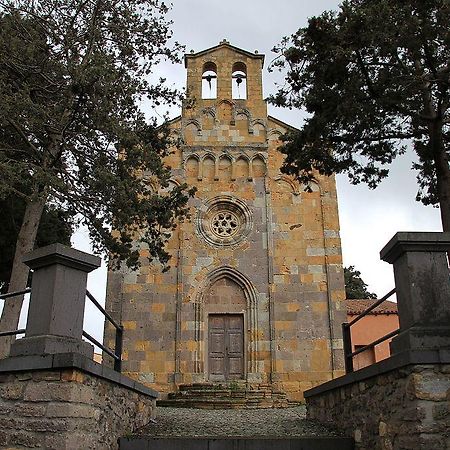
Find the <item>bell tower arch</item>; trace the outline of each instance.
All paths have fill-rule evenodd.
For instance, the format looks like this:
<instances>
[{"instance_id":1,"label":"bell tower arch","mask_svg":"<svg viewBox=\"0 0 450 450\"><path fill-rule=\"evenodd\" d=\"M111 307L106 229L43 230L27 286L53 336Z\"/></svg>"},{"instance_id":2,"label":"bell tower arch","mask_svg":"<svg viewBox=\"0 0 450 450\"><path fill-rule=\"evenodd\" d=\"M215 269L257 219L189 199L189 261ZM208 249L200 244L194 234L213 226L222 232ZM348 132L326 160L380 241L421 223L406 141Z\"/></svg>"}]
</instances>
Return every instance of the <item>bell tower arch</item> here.
<instances>
[{"instance_id":1,"label":"bell tower arch","mask_svg":"<svg viewBox=\"0 0 450 450\"><path fill-rule=\"evenodd\" d=\"M214 107L224 100L233 101L238 108L248 109L253 117L267 117L266 103L263 98L262 81L262 71L264 60L264 55L249 52L233 46L224 39L220 44L207 50L196 53L185 54L185 66L187 70L187 98L184 104L183 115L197 116L198 112L206 107Z\"/></svg>"}]
</instances>

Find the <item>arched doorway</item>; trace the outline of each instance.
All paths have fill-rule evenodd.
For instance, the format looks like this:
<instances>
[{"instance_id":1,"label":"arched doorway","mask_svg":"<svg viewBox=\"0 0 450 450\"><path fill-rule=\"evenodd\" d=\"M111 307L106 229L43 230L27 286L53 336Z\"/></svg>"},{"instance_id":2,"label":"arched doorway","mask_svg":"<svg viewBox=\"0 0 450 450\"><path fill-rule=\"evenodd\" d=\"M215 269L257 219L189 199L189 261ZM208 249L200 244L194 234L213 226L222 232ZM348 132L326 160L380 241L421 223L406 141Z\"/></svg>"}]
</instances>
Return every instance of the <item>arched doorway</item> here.
<instances>
[{"instance_id":1,"label":"arched doorway","mask_svg":"<svg viewBox=\"0 0 450 450\"><path fill-rule=\"evenodd\" d=\"M202 373L205 378L211 381L223 381L253 378L257 371L257 364L256 360L258 344L257 293L251 282L245 276L235 269L225 266L212 271L207 278L205 285L200 288L200 295L195 305L195 324L197 345L196 360L197 373Z\"/></svg>"},{"instance_id":2,"label":"arched doorway","mask_svg":"<svg viewBox=\"0 0 450 450\"><path fill-rule=\"evenodd\" d=\"M207 325L208 329L207 338L207 358L208 377L209 381L225 381L245 379L245 343L244 324L247 303L243 289L231 278L224 276L213 283L205 293L204 302L204 307L207 314Z\"/></svg>"}]
</instances>

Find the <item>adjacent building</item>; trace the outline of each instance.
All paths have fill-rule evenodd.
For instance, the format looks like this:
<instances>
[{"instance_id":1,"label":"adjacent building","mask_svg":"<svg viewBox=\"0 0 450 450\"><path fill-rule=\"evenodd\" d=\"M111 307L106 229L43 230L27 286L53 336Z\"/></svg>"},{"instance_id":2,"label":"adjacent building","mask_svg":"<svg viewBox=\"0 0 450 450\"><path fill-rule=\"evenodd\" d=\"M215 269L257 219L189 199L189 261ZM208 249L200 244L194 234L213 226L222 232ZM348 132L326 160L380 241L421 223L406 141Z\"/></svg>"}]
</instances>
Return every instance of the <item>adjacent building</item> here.
<instances>
[{"instance_id":1,"label":"adjacent building","mask_svg":"<svg viewBox=\"0 0 450 450\"><path fill-rule=\"evenodd\" d=\"M397 304L390 301L384 301L351 327L352 352L360 349L374 342L380 338L398 329L399 323ZM388 339L374 347L366 350L356 355L353 359L354 371L375 363L387 358L390 356L390 343L392 339ZM347 307L347 321L349 323L366 310L376 301L372 299L349 299L346 301Z\"/></svg>"}]
</instances>

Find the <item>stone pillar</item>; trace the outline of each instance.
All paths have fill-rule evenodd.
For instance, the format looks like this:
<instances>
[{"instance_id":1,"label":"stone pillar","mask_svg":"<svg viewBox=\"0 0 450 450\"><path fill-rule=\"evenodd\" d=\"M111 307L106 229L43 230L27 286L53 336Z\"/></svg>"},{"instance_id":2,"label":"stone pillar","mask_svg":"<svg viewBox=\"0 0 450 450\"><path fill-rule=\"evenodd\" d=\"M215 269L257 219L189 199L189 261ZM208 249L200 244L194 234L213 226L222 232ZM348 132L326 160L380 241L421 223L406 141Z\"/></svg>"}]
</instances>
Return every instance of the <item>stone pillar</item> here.
<instances>
[{"instance_id":1,"label":"stone pillar","mask_svg":"<svg viewBox=\"0 0 450 450\"><path fill-rule=\"evenodd\" d=\"M444 348L450 349L450 277L447 260L447 253L450 249L450 233L430 232L397 232L380 253L380 259L393 264L400 325L400 334L391 341L391 350L393 354L411 350L435 350Z\"/></svg>"},{"instance_id":2,"label":"stone pillar","mask_svg":"<svg viewBox=\"0 0 450 450\"><path fill-rule=\"evenodd\" d=\"M87 274L100 266L100 258L59 244L52 244L29 253L22 261L33 270L32 287L25 337L15 342L11 349L11 356L56 354L61 353L76 353L93 358L93 346L81 339L82 335L86 293Z\"/></svg>"}]
</instances>

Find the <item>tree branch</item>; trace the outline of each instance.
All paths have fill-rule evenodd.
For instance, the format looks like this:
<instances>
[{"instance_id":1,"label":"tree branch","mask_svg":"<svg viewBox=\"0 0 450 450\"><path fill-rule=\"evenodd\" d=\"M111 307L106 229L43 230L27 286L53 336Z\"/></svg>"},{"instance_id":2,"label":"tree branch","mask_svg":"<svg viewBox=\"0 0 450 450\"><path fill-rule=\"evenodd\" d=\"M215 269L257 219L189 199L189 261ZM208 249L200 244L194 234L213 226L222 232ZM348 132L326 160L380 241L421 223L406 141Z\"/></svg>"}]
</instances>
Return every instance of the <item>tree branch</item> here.
<instances>
[{"instance_id":1,"label":"tree branch","mask_svg":"<svg viewBox=\"0 0 450 450\"><path fill-rule=\"evenodd\" d=\"M26 135L19 125L13 120L10 118L6 118L7 122L14 128L26 144L37 154L39 154L39 150L31 143Z\"/></svg>"}]
</instances>

